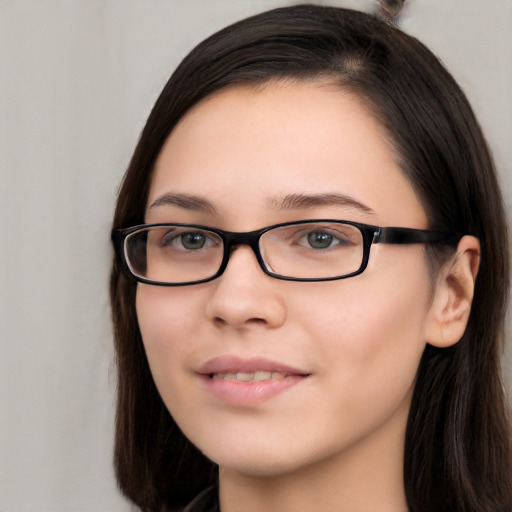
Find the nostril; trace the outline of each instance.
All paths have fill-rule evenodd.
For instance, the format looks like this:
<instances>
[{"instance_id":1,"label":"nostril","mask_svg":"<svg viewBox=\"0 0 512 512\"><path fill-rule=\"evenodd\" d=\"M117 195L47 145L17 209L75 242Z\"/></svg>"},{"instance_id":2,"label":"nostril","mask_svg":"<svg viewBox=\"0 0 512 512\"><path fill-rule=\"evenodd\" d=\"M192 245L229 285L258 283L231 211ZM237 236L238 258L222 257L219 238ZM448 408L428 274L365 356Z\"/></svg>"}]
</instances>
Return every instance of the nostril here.
<instances>
[{"instance_id":1,"label":"nostril","mask_svg":"<svg viewBox=\"0 0 512 512\"><path fill-rule=\"evenodd\" d=\"M254 318L249 318L243 321L243 324L248 325L263 325L267 323L265 319L257 317L252 317ZM213 321L217 326L222 327L232 323L219 316L215 316L217 317L214 317Z\"/></svg>"},{"instance_id":2,"label":"nostril","mask_svg":"<svg viewBox=\"0 0 512 512\"><path fill-rule=\"evenodd\" d=\"M258 325L259 324L265 324L266 322L266 320L262 318L251 318L246 322Z\"/></svg>"},{"instance_id":3,"label":"nostril","mask_svg":"<svg viewBox=\"0 0 512 512\"><path fill-rule=\"evenodd\" d=\"M214 324L218 325L219 326L223 326L227 324L227 323L223 318L216 316L218 317L214 317L213 320Z\"/></svg>"}]
</instances>

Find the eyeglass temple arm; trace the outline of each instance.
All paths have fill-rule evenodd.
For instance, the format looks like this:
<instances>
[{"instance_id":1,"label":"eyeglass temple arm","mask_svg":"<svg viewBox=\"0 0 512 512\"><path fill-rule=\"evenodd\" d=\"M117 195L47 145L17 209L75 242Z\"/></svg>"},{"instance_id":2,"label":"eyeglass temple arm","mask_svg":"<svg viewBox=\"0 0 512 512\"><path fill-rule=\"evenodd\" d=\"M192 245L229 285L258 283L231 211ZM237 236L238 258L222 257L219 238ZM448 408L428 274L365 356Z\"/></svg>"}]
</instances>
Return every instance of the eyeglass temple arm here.
<instances>
[{"instance_id":1,"label":"eyeglass temple arm","mask_svg":"<svg viewBox=\"0 0 512 512\"><path fill-rule=\"evenodd\" d=\"M450 245L457 245L461 237L461 236L455 233L444 231L439 231L421 230L410 228L398 228L390 227L388 228L379 228L374 232L373 243L403 244L420 243L440 243Z\"/></svg>"}]
</instances>

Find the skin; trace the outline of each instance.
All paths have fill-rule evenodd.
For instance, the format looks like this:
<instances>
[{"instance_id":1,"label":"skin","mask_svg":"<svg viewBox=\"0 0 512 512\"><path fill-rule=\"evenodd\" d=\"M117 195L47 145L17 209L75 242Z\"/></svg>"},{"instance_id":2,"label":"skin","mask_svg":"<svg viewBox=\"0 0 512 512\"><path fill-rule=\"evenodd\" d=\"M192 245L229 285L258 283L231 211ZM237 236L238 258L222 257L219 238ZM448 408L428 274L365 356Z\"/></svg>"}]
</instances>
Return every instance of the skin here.
<instances>
[{"instance_id":1,"label":"skin","mask_svg":"<svg viewBox=\"0 0 512 512\"><path fill-rule=\"evenodd\" d=\"M178 288L137 285L137 312L148 360L162 398L185 435L220 467L220 497L222 512L243 511L407 511L403 485L403 450L406 424L417 367L427 342L443 347L456 342L464 332L478 263L478 241L464 236L454 259L440 271L437 282L431 282L423 245L373 245L368 267L363 274L346 280L312 283L286 282L264 275L249 247L235 247L224 275L209 283ZM257 89L238 87L222 91L194 107L173 130L156 161L145 222L177 222L198 223L233 231L248 231L276 223L313 218L335 218L385 226L428 228L425 211L397 164L386 134L355 96L320 83L279 84ZM209 359L225 354L245 358L262 357L295 367L309 375L296 385L262 403L248 406L227 404L210 393L196 372ZM333 194L343 194L366 206L362 209L350 204L317 204L292 208L277 208L278 200L290 194ZM211 208L180 202L150 206L169 193L192 195L209 201Z\"/></svg>"}]
</instances>

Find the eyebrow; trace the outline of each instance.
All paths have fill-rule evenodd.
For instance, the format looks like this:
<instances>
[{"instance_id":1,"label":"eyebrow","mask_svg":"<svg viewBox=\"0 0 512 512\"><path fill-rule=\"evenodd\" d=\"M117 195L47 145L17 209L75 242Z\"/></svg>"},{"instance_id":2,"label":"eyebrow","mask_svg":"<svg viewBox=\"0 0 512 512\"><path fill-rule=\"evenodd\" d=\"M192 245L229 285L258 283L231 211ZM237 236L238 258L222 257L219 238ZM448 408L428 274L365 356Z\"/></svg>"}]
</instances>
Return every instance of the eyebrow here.
<instances>
[{"instance_id":1,"label":"eyebrow","mask_svg":"<svg viewBox=\"0 0 512 512\"><path fill-rule=\"evenodd\" d=\"M375 215L375 211L369 207L350 196L344 194L334 193L321 193L319 194L291 194L287 195L282 198L273 198L269 200L269 206L275 209L281 210L298 209L305 209L322 206L334 206L353 209L368 215Z\"/></svg>"},{"instance_id":2,"label":"eyebrow","mask_svg":"<svg viewBox=\"0 0 512 512\"><path fill-rule=\"evenodd\" d=\"M375 215L374 210L350 196L344 194L334 193L322 193L318 194L289 194L281 198L276 197L268 200L268 206L273 209L278 210L305 209L322 206L334 206L353 209L368 215ZM149 210L161 206L177 206L184 209L194 211L198 211L211 214L217 214L217 210L211 202L200 196L178 193L167 193L156 199L150 206Z\"/></svg>"},{"instance_id":3,"label":"eyebrow","mask_svg":"<svg viewBox=\"0 0 512 512\"><path fill-rule=\"evenodd\" d=\"M203 212L212 214L216 214L217 210L211 202L206 199L199 196L177 193L167 193L158 198L150 205L149 210L161 206L177 206L184 209Z\"/></svg>"}]
</instances>

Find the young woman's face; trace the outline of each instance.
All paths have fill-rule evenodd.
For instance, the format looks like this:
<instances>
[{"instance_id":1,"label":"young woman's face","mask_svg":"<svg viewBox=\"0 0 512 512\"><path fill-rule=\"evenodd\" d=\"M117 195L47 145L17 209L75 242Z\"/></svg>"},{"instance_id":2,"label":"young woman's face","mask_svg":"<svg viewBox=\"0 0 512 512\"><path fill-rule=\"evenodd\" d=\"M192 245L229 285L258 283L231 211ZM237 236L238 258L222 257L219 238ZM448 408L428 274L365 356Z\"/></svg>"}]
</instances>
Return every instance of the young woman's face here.
<instances>
[{"instance_id":1,"label":"young woman's face","mask_svg":"<svg viewBox=\"0 0 512 512\"><path fill-rule=\"evenodd\" d=\"M263 273L250 247L238 246L232 252L224 275L208 283L181 287L137 286L137 314L151 371L162 398L185 435L211 459L224 468L248 475L283 475L315 464L395 457L397 464L401 463L406 422L416 372L425 344L425 328L432 290L423 245L373 245L367 269L360 275L342 280L306 283L277 280ZM145 219L147 223L174 222L200 224L231 231L249 231L277 223L309 219L339 219L383 226L428 228L425 212L407 179L399 169L383 131L355 97L325 84L277 84L258 90L241 87L224 90L198 105L182 119L165 143L154 170Z\"/></svg>"}]
</instances>

